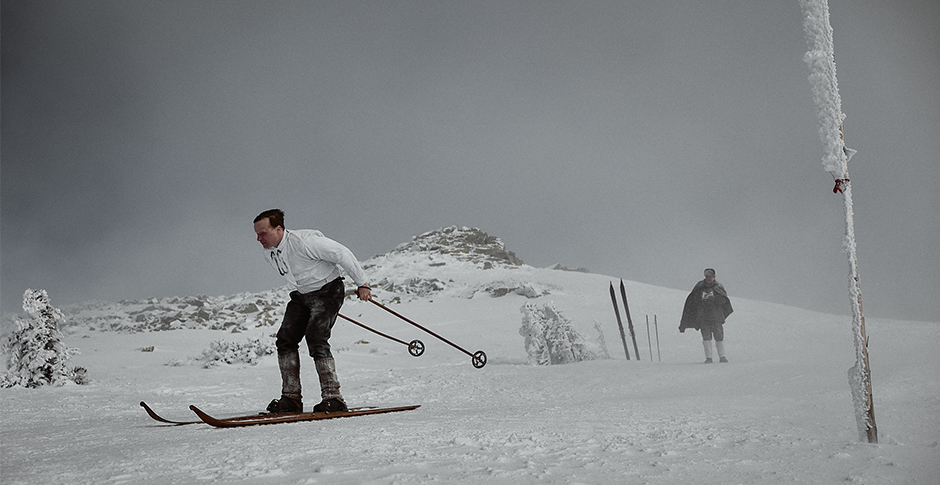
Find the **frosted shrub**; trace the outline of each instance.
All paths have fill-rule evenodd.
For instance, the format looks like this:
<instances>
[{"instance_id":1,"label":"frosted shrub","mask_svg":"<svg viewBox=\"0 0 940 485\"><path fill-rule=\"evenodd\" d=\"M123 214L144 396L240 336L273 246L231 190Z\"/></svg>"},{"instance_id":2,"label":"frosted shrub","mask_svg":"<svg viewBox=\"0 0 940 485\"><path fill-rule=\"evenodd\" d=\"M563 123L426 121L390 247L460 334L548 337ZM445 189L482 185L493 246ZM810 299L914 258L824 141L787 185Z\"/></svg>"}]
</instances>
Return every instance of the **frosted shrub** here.
<instances>
[{"instance_id":1,"label":"frosted shrub","mask_svg":"<svg viewBox=\"0 0 940 485\"><path fill-rule=\"evenodd\" d=\"M524 315L519 333L524 337L524 344L528 357L529 363L537 365L550 365L552 361L549 349L545 338L546 332L546 321L543 313L533 304L526 303L521 309Z\"/></svg>"},{"instance_id":2,"label":"frosted shrub","mask_svg":"<svg viewBox=\"0 0 940 485\"><path fill-rule=\"evenodd\" d=\"M257 338L252 338L243 343L234 343L223 340L218 340L211 342L209 348L204 350L200 356L194 358L194 360L202 362L204 367L209 368L217 365L221 363L229 364L244 363L256 365L264 355L272 355L275 351L274 343L265 343Z\"/></svg>"},{"instance_id":3,"label":"frosted shrub","mask_svg":"<svg viewBox=\"0 0 940 485\"><path fill-rule=\"evenodd\" d=\"M15 329L4 336L0 342L0 347L4 353L8 354L7 361L8 372L0 377L0 387L10 388L17 385L29 388L36 388L47 384L62 385L70 381L80 384L87 383L85 368L69 368L67 364L71 357L78 353L77 349L69 348L62 342L63 336L58 329L64 318L62 312L52 306L46 291L28 289L23 296L23 308L29 318L14 317Z\"/></svg>"},{"instance_id":4,"label":"frosted shrub","mask_svg":"<svg viewBox=\"0 0 940 485\"><path fill-rule=\"evenodd\" d=\"M524 337L525 347L531 364L541 365L564 364L607 357L605 350L597 351L591 350L582 337L573 327L571 321L555 308L553 303L547 303L541 306L535 303L527 303L520 309L524 316L519 333Z\"/></svg>"}]
</instances>

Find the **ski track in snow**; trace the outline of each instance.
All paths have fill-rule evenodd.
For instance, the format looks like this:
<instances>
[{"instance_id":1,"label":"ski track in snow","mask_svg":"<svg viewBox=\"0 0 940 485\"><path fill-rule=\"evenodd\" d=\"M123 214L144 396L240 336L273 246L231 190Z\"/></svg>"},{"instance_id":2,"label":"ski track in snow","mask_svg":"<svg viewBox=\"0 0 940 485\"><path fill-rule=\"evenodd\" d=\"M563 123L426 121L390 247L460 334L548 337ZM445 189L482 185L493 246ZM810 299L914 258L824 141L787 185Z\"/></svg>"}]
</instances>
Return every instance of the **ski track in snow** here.
<instances>
[{"instance_id":1,"label":"ski track in snow","mask_svg":"<svg viewBox=\"0 0 940 485\"><path fill-rule=\"evenodd\" d=\"M280 392L276 359L266 356L259 365L167 366L166 362L197 355L214 339L236 340L273 334L271 326L236 335L222 331L186 330L130 334L83 331L70 333L67 344L83 351L72 363L88 368L91 385L38 389L2 389L0 476L4 484L232 483L346 484L449 483L594 483L701 484L789 483L940 484L940 383L940 327L937 323L869 321L876 417L881 433L879 445L858 442L846 372L854 362L849 318L733 298L736 310L726 326L730 364L703 365L700 335L675 332L684 292L632 284L628 286L642 360L625 362L607 291L608 277L555 271L542 278L556 290L544 297L580 324L586 338L595 319L601 322L612 359L543 367L527 365L520 329L523 296L417 299L394 308L472 351L484 348L490 361L482 370L472 367L470 357L367 304L349 302L342 312L406 340L422 338L428 349L419 359L408 355L407 348L338 321L332 340L344 393L351 406L421 404L417 411L315 422L219 429L200 424L176 427L153 422L137 404L143 400L168 419L192 420L189 403L221 417L258 411ZM663 362L649 361L644 313L657 313ZM306 357L301 365L307 404L317 402L312 361Z\"/></svg>"}]
</instances>

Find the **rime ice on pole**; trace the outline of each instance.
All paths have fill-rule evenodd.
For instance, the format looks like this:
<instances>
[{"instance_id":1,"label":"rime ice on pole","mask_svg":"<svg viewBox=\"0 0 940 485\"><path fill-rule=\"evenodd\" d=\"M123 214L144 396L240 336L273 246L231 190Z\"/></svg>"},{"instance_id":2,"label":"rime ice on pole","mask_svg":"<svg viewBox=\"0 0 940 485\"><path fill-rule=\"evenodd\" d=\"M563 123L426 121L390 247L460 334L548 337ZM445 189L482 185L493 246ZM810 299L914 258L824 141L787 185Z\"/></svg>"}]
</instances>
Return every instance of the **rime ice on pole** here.
<instances>
[{"instance_id":1,"label":"rime ice on pole","mask_svg":"<svg viewBox=\"0 0 940 485\"><path fill-rule=\"evenodd\" d=\"M856 151L845 147L842 121L845 117L841 110L841 101L836 74L832 31L827 0L801 0L804 28L808 49L804 59L811 71L809 78L817 111L820 137L824 146L823 167L834 177L836 184L833 191L843 194L846 232L843 245L848 257L849 267L848 287L853 317L853 331L856 353L856 364L848 371L860 440L877 443L877 428L874 417L871 380L861 296L854 224L852 193L847 164Z\"/></svg>"}]
</instances>

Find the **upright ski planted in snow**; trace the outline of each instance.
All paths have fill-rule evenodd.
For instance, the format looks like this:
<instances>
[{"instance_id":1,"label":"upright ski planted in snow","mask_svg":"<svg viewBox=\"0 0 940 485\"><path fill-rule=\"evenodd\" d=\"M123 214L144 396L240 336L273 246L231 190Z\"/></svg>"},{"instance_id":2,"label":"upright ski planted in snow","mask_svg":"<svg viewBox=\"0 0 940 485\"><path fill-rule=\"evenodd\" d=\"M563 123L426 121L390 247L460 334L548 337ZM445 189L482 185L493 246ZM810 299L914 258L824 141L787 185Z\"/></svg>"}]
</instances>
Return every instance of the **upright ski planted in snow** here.
<instances>
[{"instance_id":1,"label":"upright ski planted in snow","mask_svg":"<svg viewBox=\"0 0 940 485\"><path fill-rule=\"evenodd\" d=\"M621 318L614 288L612 283L610 283L610 294L614 308L619 329L624 349L626 356L626 360L630 360L630 356L627 343L624 329Z\"/></svg>"},{"instance_id":2,"label":"upright ski planted in snow","mask_svg":"<svg viewBox=\"0 0 940 485\"><path fill-rule=\"evenodd\" d=\"M640 360L640 353L639 353L634 329L627 299L627 297L623 280L621 278L620 284L620 288L624 304L626 317L628 322L628 328L633 344L637 360Z\"/></svg>"}]
</instances>

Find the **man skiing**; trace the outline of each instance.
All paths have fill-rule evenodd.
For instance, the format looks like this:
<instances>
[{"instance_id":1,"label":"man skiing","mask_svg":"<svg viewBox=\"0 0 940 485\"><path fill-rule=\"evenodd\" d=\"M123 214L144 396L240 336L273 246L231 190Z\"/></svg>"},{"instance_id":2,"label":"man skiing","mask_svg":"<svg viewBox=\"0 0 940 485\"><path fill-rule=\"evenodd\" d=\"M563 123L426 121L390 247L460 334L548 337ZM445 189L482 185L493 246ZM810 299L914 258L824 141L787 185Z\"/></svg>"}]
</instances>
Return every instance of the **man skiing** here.
<instances>
[{"instance_id":1,"label":"man skiing","mask_svg":"<svg viewBox=\"0 0 940 485\"><path fill-rule=\"evenodd\" d=\"M680 333L684 333L686 328L693 328L701 331L706 358L705 363L713 363L712 339L714 338L721 364L729 362L725 356L723 322L734 311L724 286L715 280L716 273L714 269L708 268L704 270L705 278L697 283L687 298L685 302L679 328Z\"/></svg>"},{"instance_id":2,"label":"man skiing","mask_svg":"<svg viewBox=\"0 0 940 485\"><path fill-rule=\"evenodd\" d=\"M314 412L347 411L347 406L342 397L329 342L331 331L345 297L345 286L339 272L341 268L358 286L356 293L360 300L371 301L371 291L361 266L351 251L343 245L324 236L319 230L287 230L284 225L284 213L277 208L260 213L254 220L254 228L258 241L265 248L265 256L272 265L295 289L290 295L281 326L277 333L276 346L282 383L281 397L272 401L266 409L273 413L303 412L300 373L299 342L305 338L319 378L322 401L313 408Z\"/></svg>"}]
</instances>

